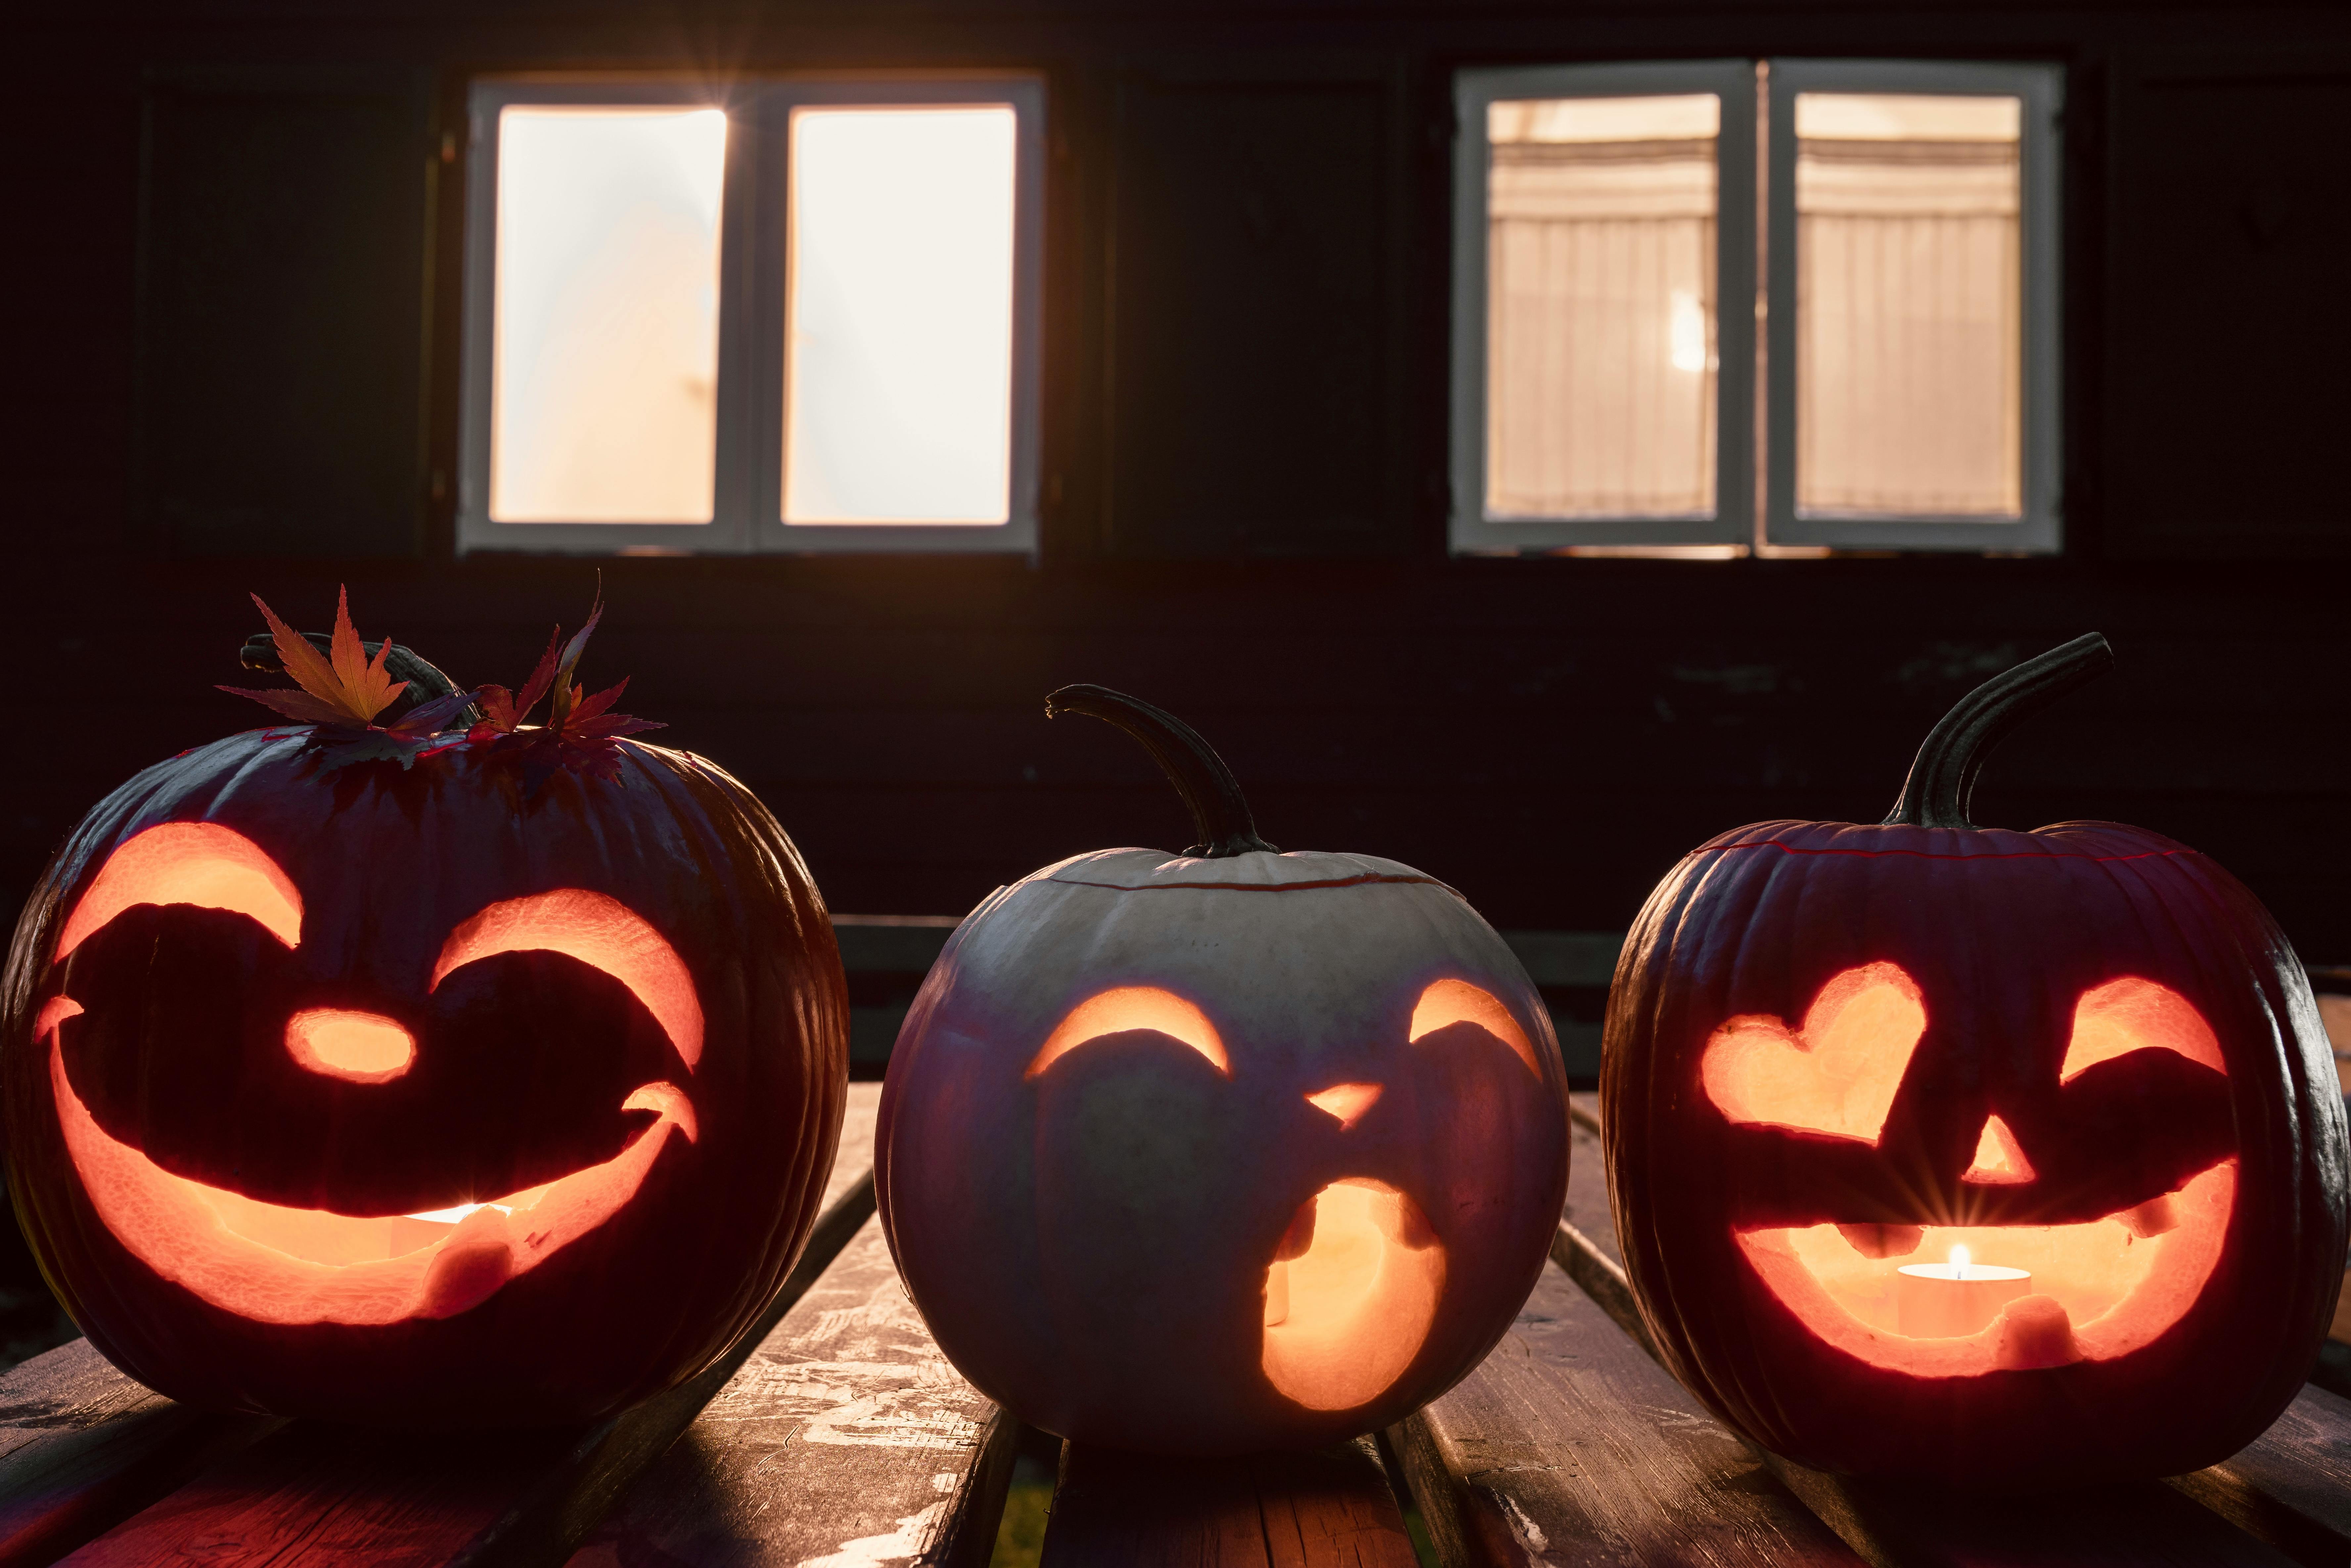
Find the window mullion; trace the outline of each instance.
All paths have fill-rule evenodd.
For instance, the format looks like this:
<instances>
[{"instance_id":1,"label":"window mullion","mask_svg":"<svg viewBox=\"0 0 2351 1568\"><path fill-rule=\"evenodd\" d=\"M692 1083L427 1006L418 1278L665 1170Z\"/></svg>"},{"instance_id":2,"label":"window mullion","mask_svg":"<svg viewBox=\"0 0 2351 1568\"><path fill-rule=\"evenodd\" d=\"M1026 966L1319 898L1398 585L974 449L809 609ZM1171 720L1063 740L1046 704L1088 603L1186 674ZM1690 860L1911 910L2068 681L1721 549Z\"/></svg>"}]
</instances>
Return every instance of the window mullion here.
<instances>
[{"instance_id":1,"label":"window mullion","mask_svg":"<svg viewBox=\"0 0 2351 1568\"><path fill-rule=\"evenodd\" d=\"M759 319L759 236L765 214L760 187L767 162L760 128L761 93L754 89L738 94L729 105L730 122L725 176L725 215L722 226L718 309L719 335L713 537L707 548L723 552L743 552L755 549L758 392L762 371L754 336L743 325Z\"/></svg>"}]
</instances>

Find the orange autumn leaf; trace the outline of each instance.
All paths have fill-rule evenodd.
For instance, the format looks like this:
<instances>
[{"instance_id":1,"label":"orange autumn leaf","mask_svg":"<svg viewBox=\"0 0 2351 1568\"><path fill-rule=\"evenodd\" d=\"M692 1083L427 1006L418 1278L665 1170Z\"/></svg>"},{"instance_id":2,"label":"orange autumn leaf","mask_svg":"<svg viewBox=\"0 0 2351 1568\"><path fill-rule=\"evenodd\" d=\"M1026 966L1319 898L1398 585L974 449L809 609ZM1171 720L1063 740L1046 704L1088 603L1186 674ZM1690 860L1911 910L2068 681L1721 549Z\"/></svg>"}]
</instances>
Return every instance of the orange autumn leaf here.
<instances>
[{"instance_id":1,"label":"orange autumn leaf","mask_svg":"<svg viewBox=\"0 0 2351 1568\"><path fill-rule=\"evenodd\" d=\"M392 680L383 668L392 645L388 639L380 645L372 663L367 658L360 638L349 615L347 590L339 590L338 613L329 654L322 655L282 620L256 594L251 597L268 624L282 666L299 689L253 690L226 686L220 689L260 702L296 722L364 727L402 695L408 683Z\"/></svg>"}]
</instances>

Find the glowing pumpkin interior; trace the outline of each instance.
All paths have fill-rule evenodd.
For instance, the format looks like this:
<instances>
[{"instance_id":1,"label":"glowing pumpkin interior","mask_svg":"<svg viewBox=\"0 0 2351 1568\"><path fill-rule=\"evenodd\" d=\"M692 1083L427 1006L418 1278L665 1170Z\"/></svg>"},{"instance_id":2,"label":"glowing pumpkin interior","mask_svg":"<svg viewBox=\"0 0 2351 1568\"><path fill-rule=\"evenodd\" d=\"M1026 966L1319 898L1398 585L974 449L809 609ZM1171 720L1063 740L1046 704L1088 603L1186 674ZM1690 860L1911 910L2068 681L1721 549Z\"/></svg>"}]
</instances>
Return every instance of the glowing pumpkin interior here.
<instances>
[{"instance_id":1,"label":"glowing pumpkin interior","mask_svg":"<svg viewBox=\"0 0 2351 1568\"><path fill-rule=\"evenodd\" d=\"M1308 1200L1291 1228L1287 1246L1305 1236L1304 1249L1271 1263L1266 1278L1262 1371L1277 1391L1303 1407L1317 1410L1346 1409L1366 1403L1390 1387L1408 1369L1434 1322L1445 1280L1445 1255L1410 1197L1384 1183L1356 1177L1326 1186Z\"/></svg>"},{"instance_id":2,"label":"glowing pumpkin interior","mask_svg":"<svg viewBox=\"0 0 2351 1568\"><path fill-rule=\"evenodd\" d=\"M1381 1396L1406 1373L1434 1327L1447 1277L1445 1251L1411 1196L1371 1176L1341 1176L1320 1188L1298 1208L1264 1275L1260 1369L1276 1390L1305 1409L1353 1409ZM1162 988L1129 985L1096 993L1075 1005L1049 1035L1022 1074L1030 1082L1089 1042L1135 1030L1153 1030L1196 1051L1228 1080L1234 1071L1223 1038L1199 1005ZM1444 977L1421 991L1407 1026L1408 1042L1416 1047L1457 1023L1471 1023L1509 1049L1540 1080L1541 1073L1531 1039L1499 998L1468 981ZM1303 1094L1306 1103L1350 1132L1383 1101L1384 1084L1343 1081Z\"/></svg>"},{"instance_id":3,"label":"glowing pumpkin interior","mask_svg":"<svg viewBox=\"0 0 2351 1568\"><path fill-rule=\"evenodd\" d=\"M2228 1156L2189 1177L2177 1189L2095 1221L2049 1226L1822 1225L1746 1228L1734 1233L1743 1254L1770 1290L1818 1337L1871 1364L1923 1376L1955 1376L2119 1357L2154 1341L2191 1308L2217 1265L2233 1206L2238 1162ZM1778 1019L1751 1014L1729 1019L1711 1035L1701 1061L1700 1081L1710 1101L1730 1123L1780 1126L1876 1145L1928 1019L1919 988L1897 966L1881 962L1845 971L1825 984L1796 1031ZM2182 996L2151 980L2125 977L2087 991L2078 1001L2060 1084L2100 1062L2143 1050L2170 1051L2225 1076L2226 1067L2211 1028ZM1963 1183L2020 1186L2036 1180L2029 1153L2003 1120L1988 1115ZM2029 1274L1991 1287L1981 1266ZM1960 1292L1973 1304L1950 1307Z\"/></svg>"},{"instance_id":4,"label":"glowing pumpkin interior","mask_svg":"<svg viewBox=\"0 0 2351 1568\"><path fill-rule=\"evenodd\" d=\"M36 1023L36 1041L48 1041L52 1089L67 1151L98 1215L118 1239L152 1270L214 1305L260 1322L379 1325L462 1312L603 1223L632 1198L674 1128L694 1142L697 1122L688 1095L674 1082L650 1082L627 1094L619 1109L654 1114L614 1158L524 1190L427 1213L368 1217L266 1203L167 1171L101 1128L74 1088L65 1064L64 1030L85 1008L62 993L48 999ZM645 1004L690 1071L702 1052L703 1015L685 964L661 934L614 898L569 888L492 904L456 928L443 946L423 988L429 992L457 967L503 952L534 950L562 952L615 976ZM116 850L66 922L53 963L127 909L145 904L215 908L253 919L289 950L301 943L302 903L293 883L252 841L214 823L172 823L144 831ZM287 1019L287 1052L303 1069L362 1085L388 1082L410 1069L418 1047L407 1028L379 1014L311 1007Z\"/></svg>"}]
</instances>

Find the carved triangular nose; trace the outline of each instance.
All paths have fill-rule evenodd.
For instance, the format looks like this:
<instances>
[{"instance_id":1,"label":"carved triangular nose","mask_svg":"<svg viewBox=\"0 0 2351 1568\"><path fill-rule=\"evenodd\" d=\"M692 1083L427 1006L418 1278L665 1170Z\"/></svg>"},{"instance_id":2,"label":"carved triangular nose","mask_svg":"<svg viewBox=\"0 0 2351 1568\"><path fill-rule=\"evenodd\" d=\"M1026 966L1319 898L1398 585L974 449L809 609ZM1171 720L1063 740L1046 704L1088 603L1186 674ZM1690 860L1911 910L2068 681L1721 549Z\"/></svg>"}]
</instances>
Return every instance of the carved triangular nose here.
<instances>
[{"instance_id":1,"label":"carved triangular nose","mask_svg":"<svg viewBox=\"0 0 2351 1568\"><path fill-rule=\"evenodd\" d=\"M2035 1173L2008 1125L1995 1114L1987 1117L1971 1166L1962 1175L1962 1182L1979 1185L2012 1185L2034 1181Z\"/></svg>"},{"instance_id":2,"label":"carved triangular nose","mask_svg":"<svg viewBox=\"0 0 2351 1568\"><path fill-rule=\"evenodd\" d=\"M1341 1083L1304 1097L1315 1108L1337 1119L1344 1130L1352 1127L1373 1105L1384 1092L1384 1086L1376 1083Z\"/></svg>"}]
</instances>

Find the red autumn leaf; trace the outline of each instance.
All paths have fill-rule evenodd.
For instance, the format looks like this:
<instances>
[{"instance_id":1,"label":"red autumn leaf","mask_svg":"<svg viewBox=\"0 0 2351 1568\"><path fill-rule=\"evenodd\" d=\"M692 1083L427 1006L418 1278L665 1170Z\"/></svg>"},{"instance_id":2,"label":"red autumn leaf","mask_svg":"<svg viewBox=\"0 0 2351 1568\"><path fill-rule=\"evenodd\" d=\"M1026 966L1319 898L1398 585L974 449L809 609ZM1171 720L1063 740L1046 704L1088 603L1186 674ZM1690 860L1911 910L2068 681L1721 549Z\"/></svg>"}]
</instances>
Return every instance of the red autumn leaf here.
<instances>
[{"instance_id":1,"label":"red autumn leaf","mask_svg":"<svg viewBox=\"0 0 2351 1568\"><path fill-rule=\"evenodd\" d=\"M605 690L582 697L576 680L578 664L603 612L600 591L586 622L567 643L559 625L530 678L518 694L496 685L483 687L479 701L485 717L470 730L467 739L520 764L526 791L532 792L559 768L583 777L618 779L620 769L619 737L664 727L658 722L611 711L629 685L627 677ZM549 719L543 727L526 727L524 721L541 695L551 695Z\"/></svg>"}]
</instances>

